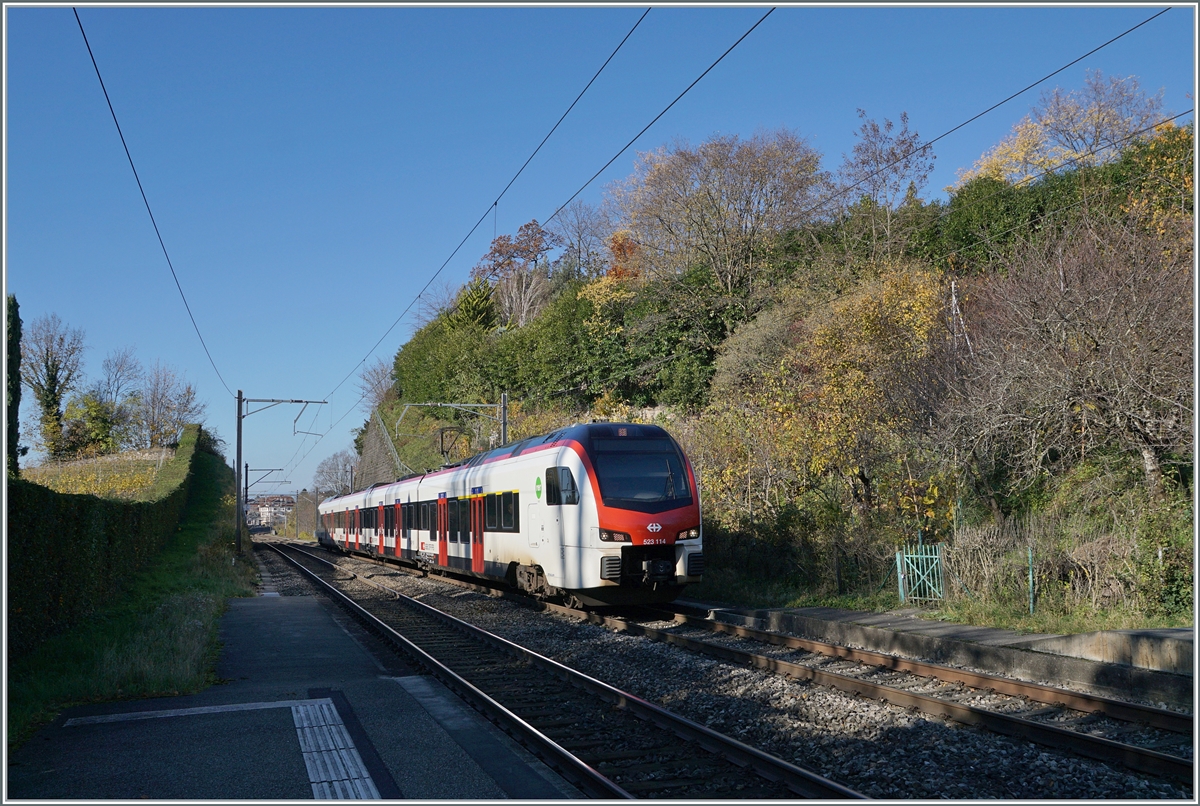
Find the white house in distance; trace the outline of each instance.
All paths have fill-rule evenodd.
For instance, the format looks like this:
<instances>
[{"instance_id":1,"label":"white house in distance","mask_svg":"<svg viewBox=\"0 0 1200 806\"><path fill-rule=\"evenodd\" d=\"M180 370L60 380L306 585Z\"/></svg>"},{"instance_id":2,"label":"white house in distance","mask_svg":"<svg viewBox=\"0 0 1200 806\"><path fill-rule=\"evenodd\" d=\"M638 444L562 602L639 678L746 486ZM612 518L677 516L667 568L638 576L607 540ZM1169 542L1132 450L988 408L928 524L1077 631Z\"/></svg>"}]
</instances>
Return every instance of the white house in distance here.
<instances>
[{"instance_id":1,"label":"white house in distance","mask_svg":"<svg viewBox=\"0 0 1200 806\"><path fill-rule=\"evenodd\" d=\"M284 523L295 507L295 497L288 495L270 495L257 497L247 502L247 521L248 525L273 526Z\"/></svg>"}]
</instances>

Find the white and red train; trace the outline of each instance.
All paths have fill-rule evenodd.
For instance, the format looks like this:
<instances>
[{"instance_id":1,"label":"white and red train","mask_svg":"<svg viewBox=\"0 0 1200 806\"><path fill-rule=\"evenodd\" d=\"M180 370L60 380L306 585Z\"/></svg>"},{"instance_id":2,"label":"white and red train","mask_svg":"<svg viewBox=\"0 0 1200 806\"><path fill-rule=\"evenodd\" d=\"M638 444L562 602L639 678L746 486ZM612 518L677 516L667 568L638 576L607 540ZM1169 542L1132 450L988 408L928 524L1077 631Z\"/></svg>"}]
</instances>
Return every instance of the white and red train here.
<instances>
[{"instance_id":1,"label":"white and red train","mask_svg":"<svg viewBox=\"0 0 1200 806\"><path fill-rule=\"evenodd\" d=\"M322 501L320 540L343 550L396 558L425 568L500 580L539 597L562 597L583 604L629 604L673 601L686 584L701 581L704 563L699 490L694 471L673 437L656 425L593 423L576 425L482 453L459 464Z\"/></svg>"}]
</instances>

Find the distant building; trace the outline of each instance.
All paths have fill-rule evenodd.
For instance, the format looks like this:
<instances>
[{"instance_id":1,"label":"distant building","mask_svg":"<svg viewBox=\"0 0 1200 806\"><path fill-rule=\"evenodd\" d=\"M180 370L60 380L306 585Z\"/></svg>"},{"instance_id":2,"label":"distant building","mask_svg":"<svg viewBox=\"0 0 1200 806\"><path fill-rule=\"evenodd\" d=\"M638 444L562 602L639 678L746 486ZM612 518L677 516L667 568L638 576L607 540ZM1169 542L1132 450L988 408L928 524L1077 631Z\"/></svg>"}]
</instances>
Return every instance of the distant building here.
<instances>
[{"instance_id":1,"label":"distant building","mask_svg":"<svg viewBox=\"0 0 1200 806\"><path fill-rule=\"evenodd\" d=\"M295 497L288 495L271 495L258 497L247 502L247 521L248 525L275 526L284 523L296 506Z\"/></svg>"}]
</instances>

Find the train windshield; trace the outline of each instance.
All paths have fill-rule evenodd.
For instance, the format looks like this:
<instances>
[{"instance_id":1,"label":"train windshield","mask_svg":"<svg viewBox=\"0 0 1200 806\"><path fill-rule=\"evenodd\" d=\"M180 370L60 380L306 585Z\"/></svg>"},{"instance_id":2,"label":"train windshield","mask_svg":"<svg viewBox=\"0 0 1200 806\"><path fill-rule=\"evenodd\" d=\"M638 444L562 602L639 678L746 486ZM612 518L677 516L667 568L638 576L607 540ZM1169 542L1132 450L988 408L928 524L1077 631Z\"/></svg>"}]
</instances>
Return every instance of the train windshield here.
<instances>
[{"instance_id":1,"label":"train windshield","mask_svg":"<svg viewBox=\"0 0 1200 806\"><path fill-rule=\"evenodd\" d=\"M668 438L634 438L614 439L594 438L592 442L591 457L604 505L647 512L659 512L691 504L690 487L685 467L677 449Z\"/></svg>"}]
</instances>

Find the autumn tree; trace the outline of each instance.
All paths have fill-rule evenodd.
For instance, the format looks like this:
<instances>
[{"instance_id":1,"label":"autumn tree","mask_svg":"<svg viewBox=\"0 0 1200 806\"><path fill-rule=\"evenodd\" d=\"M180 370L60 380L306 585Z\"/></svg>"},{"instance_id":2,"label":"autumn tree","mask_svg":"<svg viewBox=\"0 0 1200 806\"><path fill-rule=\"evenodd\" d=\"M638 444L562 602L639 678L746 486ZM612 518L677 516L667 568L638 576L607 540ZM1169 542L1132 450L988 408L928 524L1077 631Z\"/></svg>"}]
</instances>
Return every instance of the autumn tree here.
<instances>
[{"instance_id":1,"label":"autumn tree","mask_svg":"<svg viewBox=\"0 0 1200 806\"><path fill-rule=\"evenodd\" d=\"M120 449L122 439L119 424L117 407L100 396L94 388L69 400L64 411L62 445L64 455L87 456L92 457L114 453Z\"/></svg>"},{"instance_id":2,"label":"autumn tree","mask_svg":"<svg viewBox=\"0 0 1200 806\"><path fill-rule=\"evenodd\" d=\"M495 283L495 297L498 304L501 319L519 328L531 322L547 301L550 293L548 253L559 244L558 236L542 228L535 219L521 226L515 238L506 234L494 239L490 249L472 271L472 278L486 278Z\"/></svg>"},{"instance_id":3,"label":"autumn tree","mask_svg":"<svg viewBox=\"0 0 1200 806\"><path fill-rule=\"evenodd\" d=\"M157 361L145 374L138 399L136 414L137 422L137 441L142 447L153 448L168 446L176 441L185 424L200 422L207 406L199 401L194 385L182 377L172 368Z\"/></svg>"},{"instance_id":4,"label":"autumn tree","mask_svg":"<svg viewBox=\"0 0 1200 806\"><path fill-rule=\"evenodd\" d=\"M312 482L314 490L324 493L337 494L348 492L350 488L350 471L357 467L358 457L354 451L348 449L344 449L333 454L320 462L317 467Z\"/></svg>"},{"instance_id":5,"label":"autumn tree","mask_svg":"<svg viewBox=\"0 0 1200 806\"><path fill-rule=\"evenodd\" d=\"M909 129L907 112L902 112L898 131L891 120L885 119L882 125L873 119L868 119L864 110L858 109L858 115L863 122L857 134L858 138L850 155L845 155L838 176L842 187L841 194L848 206L843 227L848 243L862 243L867 261L898 257L905 252L906 236L914 223L908 215L908 228L901 228L905 209L919 203L919 193L926 185L936 157L916 132Z\"/></svg>"},{"instance_id":6,"label":"autumn tree","mask_svg":"<svg viewBox=\"0 0 1200 806\"><path fill-rule=\"evenodd\" d=\"M555 235L563 249L555 270L560 273L564 280L593 279L603 274L608 266L605 251L612 225L605 210L576 199L566 206L549 224L549 228Z\"/></svg>"},{"instance_id":7,"label":"autumn tree","mask_svg":"<svg viewBox=\"0 0 1200 806\"><path fill-rule=\"evenodd\" d=\"M1027 182L1043 173L1064 168L1101 165L1113 161L1136 135L1150 130L1163 119L1162 91L1152 97L1146 94L1135 77L1104 76L1099 70L1087 72L1083 88L1067 91L1057 87L1042 94L1038 102L1005 139L980 157L971 170L960 173L959 186L977 176L987 176L1014 184Z\"/></svg>"},{"instance_id":8,"label":"autumn tree","mask_svg":"<svg viewBox=\"0 0 1200 806\"><path fill-rule=\"evenodd\" d=\"M1169 455L1190 455L1193 439L1193 295L1191 251L1155 236L1125 219L1103 220L1088 219L1040 241L1030 241L996 273L978 282L966 319L974 331L972 358L964 367L948 412L948 422L962 455L997 460L1028 484L1107 445L1131 452L1141 460L1147 488L1155 494L1162 488L1163 463Z\"/></svg>"},{"instance_id":9,"label":"autumn tree","mask_svg":"<svg viewBox=\"0 0 1200 806\"><path fill-rule=\"evenodd\" d=\"M102 362L100 379L88 390L94 398L111 412L113 434L119 447L129 444L136 440L137 412L144 370L132 346L112 350Z\"/></svg>"},{"instance_id":10,"label":"autumn tree","mask_svg":"<svg viewBox=\"0 0 1200 806\"><path fill-rule=\"evenodd\" d=\"M21 392L21 330L22 324L19 313L19 307L15 295L9 294L7 298L6 321L6 415L7 421L6 446L7 478L19 478L19 415Z\"/></svg>"},{"instance_id":11,"label":"autumn tree","mask_svg":"<svg viewBox=\"0 0 1200 806\"><path fill-rule=\"evenodd\" d=\"M42 446L50 459L63 458L66 447L63 443L63 405L69 393L77 388L82 379L82 359L85 348L83 330L67 327L56 314L48 314L33 321L22 349L22 381L34 394L40 410L39 429Z\"/></svg>"},{"instance_id":12,"label":"autumn tree","mask_svg":"<svg viewBox=\"0 0 1200 806\"><path fill-rule=\"evenodd\" d=\"M742 139L736 135L715 136L695 147L683 142L639 155L632 178L613 188L613 197L625 228L629 229L641 252L642 263L656 279L670 281L698 268L710 275L714 291L732 309L724 315L731 322L745 319L759 303L752 302L770 281L772 264L764 258L772 241L779 233L810 223L822 213L827 176L820 168L820 154L802 138L786 129ZM712 298L700 302L715 308Z\"/></svg>"},{"instance_id":13,"label":"autumn tree","mask_svg":"<svg viewBox=\"0 0 1200 806\"><path fill-rule=\"evenodd\" d=\"M136 394L143 376L143 369L133 347L127 347L111 351L103 360L101 369L102 375L96 389L98 396L103 400L116 405Z\"/></svg>"},{"instance_id":14,"label":"autumn tree","mask_svg":"<svg viewBox=\"0 0 1200 806\"><path fill-rule=\"evenodd\" d=\"M392 392L393 383L392 368L381 359L377 358L374 361L364 366L359 374L358 387L362 395L362 406L369 412L375 410L387 399Z\"/></svg>"}]
</instances>

